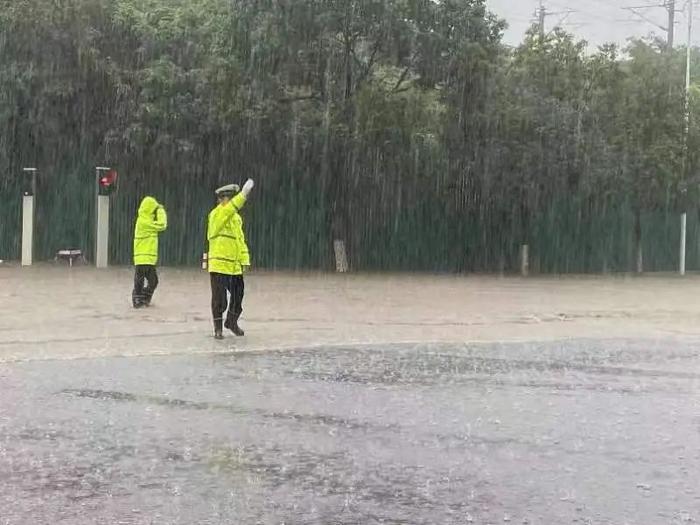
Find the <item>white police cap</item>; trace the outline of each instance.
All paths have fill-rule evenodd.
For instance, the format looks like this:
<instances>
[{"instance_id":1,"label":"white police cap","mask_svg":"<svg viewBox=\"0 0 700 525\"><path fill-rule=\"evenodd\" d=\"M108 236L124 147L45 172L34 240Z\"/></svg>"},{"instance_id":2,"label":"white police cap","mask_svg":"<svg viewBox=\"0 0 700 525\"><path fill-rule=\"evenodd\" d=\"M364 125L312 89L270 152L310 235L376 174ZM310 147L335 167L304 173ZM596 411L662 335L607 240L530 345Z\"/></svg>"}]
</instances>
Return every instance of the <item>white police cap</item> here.
<instances>
[{"instance_id":1,"label":"white police cap","mask_svg":"<svg viewBox=\"0 0 700 525\"><path fill-rule=\"evenodd\" d=\"M236 184L230 184L221 187L215 190L216 195L219 196L233 195L238 193L240 190L240 186Z\"/></svg>"}]
</instances>

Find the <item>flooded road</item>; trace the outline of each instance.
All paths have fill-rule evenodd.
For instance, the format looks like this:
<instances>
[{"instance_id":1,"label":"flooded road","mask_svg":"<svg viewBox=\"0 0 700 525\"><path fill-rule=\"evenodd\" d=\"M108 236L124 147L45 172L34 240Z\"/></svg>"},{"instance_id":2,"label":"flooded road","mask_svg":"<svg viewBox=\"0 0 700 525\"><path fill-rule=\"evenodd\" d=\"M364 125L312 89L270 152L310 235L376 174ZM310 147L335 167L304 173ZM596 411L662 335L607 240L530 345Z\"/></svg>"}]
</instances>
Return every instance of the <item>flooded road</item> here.
<instances>
[{"instance_id":1,"label":"flooded road","mask_svg":"<svg viewBox=\"0 0 700 525\"><path fill-rule=\"evenodd\" d=\"M556 278L501 278L496 276L319 274L259 272L246 275L246 300L242 322L246 338L226 338L224 350L254 351L371 344L418 343L511 342L578 338L601 339L651 339L700 338L700 274L682 279L666 276L595 276ZM212 338L210 282L206 272L188 269L163 268L152 309L132 309L133 268L113 268L103 271L88 267L37 266L29 268L0 267L0 363L31 360L108 357L206 354L223 350ZM37 322L37 304L41 304L41 322Z\"/></svg>"},{"instance_id":2,"label":"flooded road","mask_svg":"<svg viewBox=\"0 0 700 525\"><path fill-rule=\"evenodd\" d=\"M682 524L700 521L700 347L690 343L577 341L562 343L391 346L185 356L128 357L11 363L0 366L0 524L248 524L390 524L515 523L526 524Z\"/></svg>"}]
</instances>

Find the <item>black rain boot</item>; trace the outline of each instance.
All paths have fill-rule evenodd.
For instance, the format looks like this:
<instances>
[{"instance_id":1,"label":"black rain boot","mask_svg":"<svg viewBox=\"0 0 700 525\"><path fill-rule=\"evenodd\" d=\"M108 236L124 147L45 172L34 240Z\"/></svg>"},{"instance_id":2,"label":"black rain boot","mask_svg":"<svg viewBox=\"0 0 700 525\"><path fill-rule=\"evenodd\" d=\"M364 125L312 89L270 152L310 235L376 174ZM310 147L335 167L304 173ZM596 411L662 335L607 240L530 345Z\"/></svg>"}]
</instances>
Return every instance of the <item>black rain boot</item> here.
<instances>
[{"instance_id":1,"label":"black rain boot","mask_svg":"<svg viewBox=\"0 0 700 525\"><path fill-rule=\"evenodd\" d=\"M238 324L238 320L241 314L236 314L228 317L224 326L228 329L232 331L236 336L241 337L245 335L245 332L240 328Z\"/></svg>"},{"instance_id":2,"label":"black rain boot","mask_svg":"<svg viewBox=\"0 0 700 525\"><path fill-rule=\"evenodd\" d=\"M132 301L133 307L137 309L143 307L144 305L141 296L134 294L132 294Z\"/></svg>"},{"instance_id":3,"label":"black rain boot","mask_svg":"<svg viewBox=\"0 0 700 525\"><path fill-rule=\"evenodd\" d=\"M216 319L218 320L214 320L214 338L218 340L219 340L223 339L222 320L220 319Z\"/></svg>"}]
</instances>

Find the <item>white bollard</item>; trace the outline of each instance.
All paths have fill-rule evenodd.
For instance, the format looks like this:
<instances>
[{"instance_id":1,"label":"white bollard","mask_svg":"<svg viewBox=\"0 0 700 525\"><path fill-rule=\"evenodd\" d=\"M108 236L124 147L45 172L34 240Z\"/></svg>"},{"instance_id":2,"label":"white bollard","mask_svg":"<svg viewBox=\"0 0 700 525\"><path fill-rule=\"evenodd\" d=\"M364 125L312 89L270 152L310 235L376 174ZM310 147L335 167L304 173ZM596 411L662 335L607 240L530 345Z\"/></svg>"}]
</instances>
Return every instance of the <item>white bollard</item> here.
<instances>
[{"instance_id":1,"label":"white bollard","mask_svg":"<svg viewBox=\"0 0 700 525\"><path fill-rule=\"evenodd\" d=\"M680 260L679 268L679 272L682 277L686 274L686 250L687 228L687 213L681 213L681 230L680 247L679 262Z\"/></svg>"},{"instance_id":2,"label":"white bollard","mask_svg":"<svg viewBox=\"0 0 700 525\"><path fill-rule=\"evenodd\" d=\"M33 234L34 212L34 195L23 195L23 202L22 227L21 266L31 266L33 262Z\"/></svg>"},{"instance_id":3,"label":"white bollard","mask_svg":"<svg viewBox=\"0 0 700 525\"><path fill-rule=\"evenodd\" d=\"M95 263L97 268L108 268L109 233L109 212L110 200L109 196L98 195L97 200L97 217L96 240Z\"/></svg>"},{"instance_id":4,"label":"white bollard","mask_svg":"<svg viewBox=\"0 0 700 525\"><path fill-rule=\"evenodd\" d=\"M37 168L23 168L24 179L23 184L24 188L23 193L22 234L21 257L21 266L31 266L33 263L33 242L35 207L34 196L36 192L36 180Z\"/></svg>"}]
</instances>

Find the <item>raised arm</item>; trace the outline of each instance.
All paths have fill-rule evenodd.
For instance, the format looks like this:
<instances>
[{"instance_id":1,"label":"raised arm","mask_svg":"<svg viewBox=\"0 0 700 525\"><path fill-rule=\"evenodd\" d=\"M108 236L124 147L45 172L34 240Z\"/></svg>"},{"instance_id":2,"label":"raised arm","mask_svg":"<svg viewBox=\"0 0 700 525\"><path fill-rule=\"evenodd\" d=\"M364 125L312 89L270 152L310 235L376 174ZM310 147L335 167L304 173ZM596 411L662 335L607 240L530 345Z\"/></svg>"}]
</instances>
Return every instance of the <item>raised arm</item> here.
<instances>
[{"instance_id":1,"label":"raised arm","mask_svg":"<svg viewBox=\"0 0 700 525\"><path fill-rule=\"evenodd\" d=\"M235 211L238 211L243 208L243 207L247 201L247 199L254 186L254 182L252 179L248 179L243 186L240 192L232 198L231 202L235 208Z\"/></svg>"},{"instance_id":2,"label":"raised arm","mask_svg":"<svg viewBox=\"0 0 700 525\"><path fill-rule=\"evenodd\" d=\"M248 179L240 192L236 195L225 205L219 207L212 212L209 217L207 238L210 240L218 235L226 223L236 213L243 208L254 185L253 179Z\"/></svg>"}]
</instances>

